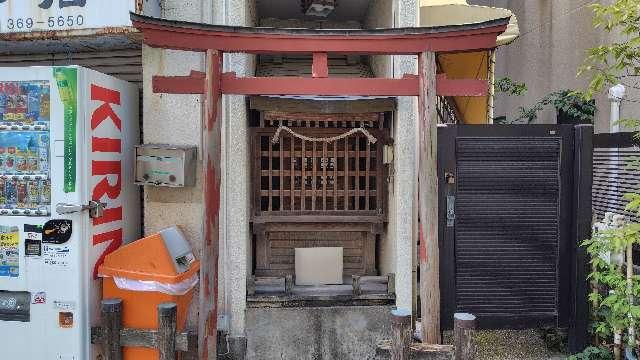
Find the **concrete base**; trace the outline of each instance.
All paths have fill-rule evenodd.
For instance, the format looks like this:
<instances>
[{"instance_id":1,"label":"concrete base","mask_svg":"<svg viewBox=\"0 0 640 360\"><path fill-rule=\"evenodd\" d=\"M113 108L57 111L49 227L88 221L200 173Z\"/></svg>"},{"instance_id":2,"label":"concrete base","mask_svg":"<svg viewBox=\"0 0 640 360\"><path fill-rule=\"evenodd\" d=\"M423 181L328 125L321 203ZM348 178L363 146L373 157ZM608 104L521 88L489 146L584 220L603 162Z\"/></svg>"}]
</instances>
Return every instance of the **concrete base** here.
<instances>
[{"instance_id":1,"label":"concrete base","mask_svg":"<svg viewBox=\"0 0 640 360\"><path fill-rule=\"evenodd\" d=\"M274 360L301 360L308 359L319 360L324 359L357 360L378 359L376 344L378 340L390 338L391 306L345 306L341 307L279 308L248 308L246 313L247 359Z\"/></svg>"},{"instance_id":2,"label":"concrete base","mask_svg":"<svg viewBox=\"0 0 640 360\"><path fill-rule=\"evenodd\" d=\"M217 360L244 360L246 357L247 343L247 339L243 337L230 337L225 334L218 332L218 348Z\"/></svg>"}]
</instances>

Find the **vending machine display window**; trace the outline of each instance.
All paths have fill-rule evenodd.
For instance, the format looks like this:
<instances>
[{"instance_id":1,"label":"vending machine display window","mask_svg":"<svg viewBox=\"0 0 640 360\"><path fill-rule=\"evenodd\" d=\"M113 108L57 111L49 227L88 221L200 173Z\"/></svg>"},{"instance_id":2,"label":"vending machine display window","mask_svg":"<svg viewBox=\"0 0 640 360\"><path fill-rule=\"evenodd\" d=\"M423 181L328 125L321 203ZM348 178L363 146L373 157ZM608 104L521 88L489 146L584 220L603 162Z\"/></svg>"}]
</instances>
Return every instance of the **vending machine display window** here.
<instances>
[{"instance_id":1,"label":"vending machine display window","mask_svg":"<svg viewBox=\"0 0 640 360\"><path fill-rule=\"evenodd\" d=\"M0 82L0 215L24 215L41 216L50 214L50 159L49 155L50 143L49 125L50 117L50 86L48 81L16 81L14 82Z\"/></svg>"}]
</instances>

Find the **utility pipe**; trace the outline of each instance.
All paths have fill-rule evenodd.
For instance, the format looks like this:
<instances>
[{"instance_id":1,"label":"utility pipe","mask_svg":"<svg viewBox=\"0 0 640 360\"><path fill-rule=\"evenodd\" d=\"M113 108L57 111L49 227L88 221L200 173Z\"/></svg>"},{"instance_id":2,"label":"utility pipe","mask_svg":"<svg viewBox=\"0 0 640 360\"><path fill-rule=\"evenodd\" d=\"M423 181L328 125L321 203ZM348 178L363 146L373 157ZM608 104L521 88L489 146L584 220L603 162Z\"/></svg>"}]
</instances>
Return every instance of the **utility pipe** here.
<instances>
[{"instance_id":1,"label":"utility pipe","mask_svg":"<svg viewBox=\"0 0 640 360\"><path fill-rule=\"evenodd\" d=\"M495 77L496 55L496 48L489 51L488 59L489 63L489 92L488 96L487 117L487 124L494 124L495 102Z\"/></svg>"},{"instance_id":2,"label":"utility pipe","mask_svg":"<svg viewBox=\"0 0 640 360\"><path fill-rule=\"evenodd\" d=\"M620 131L620 123L619 125L620 115L621 103L625 96L626 89L622 84L617 84L609 89L608 93L608 97L611 103L610 126L610 133L616 133Z\"/></svg>"}]
</instances>

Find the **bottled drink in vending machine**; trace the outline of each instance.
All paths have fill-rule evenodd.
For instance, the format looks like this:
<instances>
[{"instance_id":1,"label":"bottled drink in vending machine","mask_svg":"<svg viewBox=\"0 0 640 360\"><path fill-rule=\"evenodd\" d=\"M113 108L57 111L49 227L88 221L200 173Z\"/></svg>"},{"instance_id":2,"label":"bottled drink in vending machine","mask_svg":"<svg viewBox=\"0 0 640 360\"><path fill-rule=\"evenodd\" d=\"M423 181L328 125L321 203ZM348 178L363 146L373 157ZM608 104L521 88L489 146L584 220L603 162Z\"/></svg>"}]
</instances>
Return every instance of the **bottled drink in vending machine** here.
<instances>
[{"instance_id":1,"label":"bottled drink in vending machine","mask_svg":"<svg viewBox=\"0 0 640 360\"><path fill-rule=\"evenodd\" d=\"M6 200L4 192L6 179L2 178L0 178L0 208L2 208L6 207L5 202L6 204Z\"/></svg>"},{"instance_id":2,"label":"bottled drink in vending machine","mask_svg":"<svg viewBox=\"0 0 640 360\"><path fill-rule=\"evenodd\" d=\"M38 84L29 85L29 89L27 101L27 119L26 119L28 123L32 123L38 120L40 111L41 91L41 86Z\"/></svg>"},{"instance_id":3,"label":"bottled drink in vending machine","mask_svg":"<svg viewBox=\"0 0 640 360\"><path fill-rule=\"evenodd\" d=\"M6 97L7 97L5 112L3 116L3 120L6 121L10 122L15 120L16 107L17 101L17 95L13 91L7 93ZM7 88L8 91L11 90L16 90L13 88Z\"/></svg>"},{"instance_id":4,"label":"bottled drink in vending machine","mask_svg":"<svg viewBox=\"0 0 640 360\"><path fill-rule=\"evenodd\" d=\"M4 115L6 112L7 99L7 95L4 92L0 91L0 121L4 120Z\"/></svg>"},{"instance_id":5,"label":"bottled drink in vending machine","mask_svg":"<svg viewBox=\"0 0 640 360\"><path fill-rule=\"evenodd\" d=\"M38 145L37 143L38 151L38 172L46 174L49 170L49 135L46 133L42 133L38 135Z\"/></svg>"},{"instance_id":6,"label":"bottled drink in vending machine","mask_svg":"<svg viewBox=\"0 0 640 360\"><path fill-rule=\"evenodd\" d=\"M4 147L0 147L0 173L3 173L5 170L6 158L7 160L6 148Z\"/></svg>"},{"instance_id":7,"label":"bottled drink in vending machine","mask_svg":"<svg viewBox=\"0 0 640 360\"><path fill-rule=\"evenodd\" d=\"M44 205L49 205L51 201L51 195L50 180L40 180L39 182L38 180L39 186L39 196L40 196L39 200L39 204Z\"/></svg>"},{"instance_id":8,"label":"bottled drink in vending machine","mask_svg":"<svg viewBox=\"0 0 640 360\"><path fill-rule=\"evenodd\" d=\"M27 203L27 194L28 196L27 185L26 180L17 180L17 208L25 208Z\"/></svg>"},{"instance_id":9,"label":"bottled drink in vending machine","mask_svg":"<svg viewBox=\"0 0 640 360\"><path fill-rule=\"evenodd\" d=\"M14 173L16 164L15 165L16 159L16 148L14 147L7 147L7 152L5 164L5 173Z\"/></svg>"},{"instance_id":10,"label":"bottled drink in vending machine","mask_svg":"<svg viewBox=\"0 0 640 360\"><path fill-rule=\"evenodd\" d=\"M27 149L27 171L30 173L34 173L38 171L38 158L39 154L38 153L36 137L35 135L31 135L28 142Z\"/></svg>"},{"instance_id":11,"label":"bottled drink in vending machine","mask_svg":"<svg viewBox=\"0 0 640 360\"><path fill-rule=\"evenodd\" d=\"M28 192L26 204L27 202L27 207L32 208L34 208L38 206L40 202L40 198L39 193L40 189L39 182L38 180L29 180L27 183L27 194Z\"/></svg>"},{"instance_id":12,"label":"bottled drink in vending machine","mask_svg":"<svg viewBox=\"0 0 640 360\"><path fill-rule=\"evenodd\" d=\"M5 207L10 209L14 207L16 207L15 206L17 202L17 180L9 179L8 178L5 182L4 190L5 202L6 206Z\"/></svg>"},{"instance_id":13,"label":"bottled drink in vending machine","mask_svg":"<svg viewBox=\"0 0 640 360\"><path fill-rule=\"evenodd\" d=\"M16 160L15 164L16 172L19 173L26 173L27 171L27 149L25 148L16 148L16 152L15 156Z\"/></svg>"},{"instance_id":14,"label":"bottled drink in vending machine","mask_svg":"<svg viewBox=\"0 0 640 360\"><path fill-rule=\"evenodd\" d=\"M18 92L16 96L16 103L15 110L14 121L23 122L26 120L28 97L29 86L26 84L21 84L19 87Z\"/></svg>"},{"instance_id":15,"label":"bottled drink in vending machine","mask_svg":"<svg viewBox=\"0 0 640 360\"><path fill-rule=\"evenodd\" d=\"M49 88L48 86L44 86L41 93L40 103L39 116L39 121L48 121L49 117L50 109L50 95Z\"/></svg>"}]
</instances>

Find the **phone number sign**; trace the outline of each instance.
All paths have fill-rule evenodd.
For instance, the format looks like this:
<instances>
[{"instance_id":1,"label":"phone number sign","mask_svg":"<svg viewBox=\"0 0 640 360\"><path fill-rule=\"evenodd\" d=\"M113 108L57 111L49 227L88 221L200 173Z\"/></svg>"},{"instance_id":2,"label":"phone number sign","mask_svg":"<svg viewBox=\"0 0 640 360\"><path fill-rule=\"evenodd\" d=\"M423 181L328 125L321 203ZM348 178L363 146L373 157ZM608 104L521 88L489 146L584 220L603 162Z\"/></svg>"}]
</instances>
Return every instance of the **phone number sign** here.
<instances>
[{"instance_id":1,"label":"phone number sign","mask_svg":"<svg viewBox=\"0 0 640 360\"><path fill-rule=\"evenodd\" d=\"M136 0L0 0L0 33L55 31L81 29L96 29L108 27L118 27L131 26L129 12L136 10Z\"/></svg>"}]
</instances>

